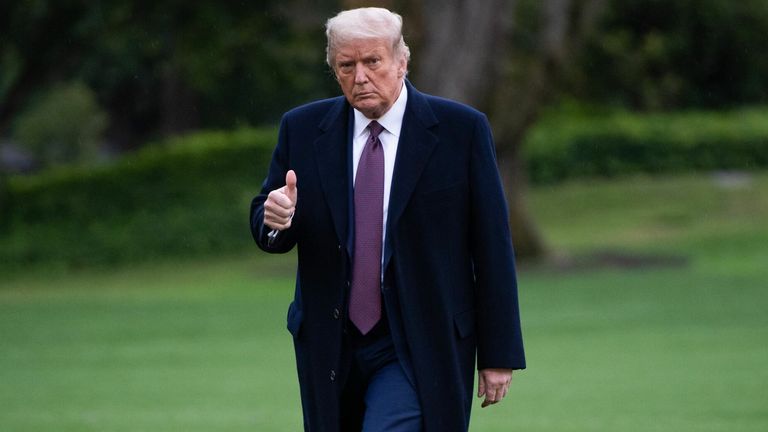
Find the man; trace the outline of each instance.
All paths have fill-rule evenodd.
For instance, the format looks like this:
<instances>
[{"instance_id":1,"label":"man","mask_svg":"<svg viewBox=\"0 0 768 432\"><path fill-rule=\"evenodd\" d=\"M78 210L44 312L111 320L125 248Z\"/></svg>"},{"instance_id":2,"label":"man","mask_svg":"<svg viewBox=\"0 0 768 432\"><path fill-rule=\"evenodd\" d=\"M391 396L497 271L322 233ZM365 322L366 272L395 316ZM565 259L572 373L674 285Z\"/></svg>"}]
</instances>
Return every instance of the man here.
<instances>
[{"instance_id":1,"label":"man","mask_svg":"<svg viewBox=\"0 0 768 432\"><path fill-rule=\"evenodd\" d=\"M422 94L405 79L410 53L402 38L401 17L383 8L366 8L344 11L327 22L327 58L344 96L312 103L287 112L281 123L278 142L262 191L251 203L251 230L258 245L267 252L282 253L298 246L298 268L294 302L289 307L287 323L294 340L306 431L404 431L449 432L468 430L476 358L479 371L478 396L484 398L483 407L499 402L507 393L513 370L525 368L519 318L514 263L506 206L496 165L490 129L486 117L468 106Z\"/></svg>"}]
</instances>

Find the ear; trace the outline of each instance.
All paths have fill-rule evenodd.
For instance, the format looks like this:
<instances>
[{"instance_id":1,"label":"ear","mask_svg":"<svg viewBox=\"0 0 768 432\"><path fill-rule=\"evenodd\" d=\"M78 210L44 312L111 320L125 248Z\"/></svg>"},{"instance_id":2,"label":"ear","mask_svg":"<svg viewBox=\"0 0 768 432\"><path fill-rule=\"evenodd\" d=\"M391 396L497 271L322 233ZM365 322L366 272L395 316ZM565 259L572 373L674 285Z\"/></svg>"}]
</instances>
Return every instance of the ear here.
<instances>
[{"instance_id":1,"label":"ear","mask_svg":"<svg viewBox=\"0 0 768 432\"><path fill-rule=\"evenodd\" d=\"M405 75L407 71L407 61L405 57L406 56L402 56L399 62L398 67L397 74L398 78L403 78Z\"/></svg>"}]
</instances>

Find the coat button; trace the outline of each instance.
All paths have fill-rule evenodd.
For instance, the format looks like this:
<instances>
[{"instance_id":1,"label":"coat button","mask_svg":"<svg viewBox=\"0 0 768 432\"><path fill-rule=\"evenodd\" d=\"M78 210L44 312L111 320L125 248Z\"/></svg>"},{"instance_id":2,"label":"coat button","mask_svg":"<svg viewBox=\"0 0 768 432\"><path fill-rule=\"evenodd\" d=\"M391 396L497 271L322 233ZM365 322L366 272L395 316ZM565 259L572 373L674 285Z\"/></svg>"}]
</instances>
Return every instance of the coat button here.
<instances>
[{"instance_id":1,"label":"coat button","mask_svg":"<svg viewBox=\"0 0 768 432\"><path fill-rule=\"evenodd\" d=\"M333 382L335 381L336 375L335 371L332 369L331 368L329 378L330 376L330 381Z\"/></svg>"},{"instance_id":2,"label":"coat button","mask_svg":"<svg viewBox=\"0 0 768 432\"><path fill-rule=\"evenodd\" d=\"M338 251L341 251L342 249L342 248L341 244L338 244L337 247Z\"/></svg>"},{"instance_id":3,"label":"coat button","mask_svg":"<svg viewBox=\"0 0 768 432\"><path fill-rule=\"evenodd\" d=\"M348 279L346 282L346 286L349 288L351 285L351 283Z\"/></svg>"},{"instance_id":4,"label":"coat button","mask_svg":"<svg viewBox=\"0 0 768 432\"><path fill-rule=\"evenodd\" d=\"M334 308L332 314L334 319L339 319L340 315L340 310L338 308Z\"/></svg>"}]
</instances>

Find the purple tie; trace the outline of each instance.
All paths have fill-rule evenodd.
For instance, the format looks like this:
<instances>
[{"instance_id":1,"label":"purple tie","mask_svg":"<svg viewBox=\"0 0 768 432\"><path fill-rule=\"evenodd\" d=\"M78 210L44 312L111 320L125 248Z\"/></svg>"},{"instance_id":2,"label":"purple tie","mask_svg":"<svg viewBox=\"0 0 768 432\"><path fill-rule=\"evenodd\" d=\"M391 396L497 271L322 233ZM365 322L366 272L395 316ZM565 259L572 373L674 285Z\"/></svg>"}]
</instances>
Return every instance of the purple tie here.
<instances>
[{"instance_id":1,"label":"purple tie","mask_svg":"<svg viewBox=\"0 0 768 432\"><path fill-rule=\"evenodd\" d=\"M368 126L370 133L359 161L356 176L354 190L355 236L349 311L350 319L363 335L367 334L381 318L381 295L380 291L383 224L384 164L384 158L382 146L378 136L384 129L378 122L372 121Z\"/></svg>"}]
</instances>

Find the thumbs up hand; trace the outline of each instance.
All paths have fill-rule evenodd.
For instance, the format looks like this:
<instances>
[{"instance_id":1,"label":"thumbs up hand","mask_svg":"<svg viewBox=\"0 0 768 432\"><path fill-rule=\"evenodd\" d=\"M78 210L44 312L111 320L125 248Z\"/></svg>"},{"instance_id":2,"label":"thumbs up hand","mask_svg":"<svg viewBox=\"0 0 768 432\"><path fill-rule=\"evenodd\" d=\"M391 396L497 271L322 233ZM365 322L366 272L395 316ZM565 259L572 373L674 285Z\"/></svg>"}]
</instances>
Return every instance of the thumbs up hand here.
<instances>
[{"instance_id":1,"label":"thumbs up hand","mask_svg":"<svg viewBox=\"0 0 768 432\"><path fill-rule=\"evenodd\" d=\"M297 200L297 178L294 170L289 170L286 174L286 185L269 193L268 197L264 204L264 222L268 227L281 231L290 228L291 224L291 220L295 211L295 207Z\"/></svg>"}]
</instances>

